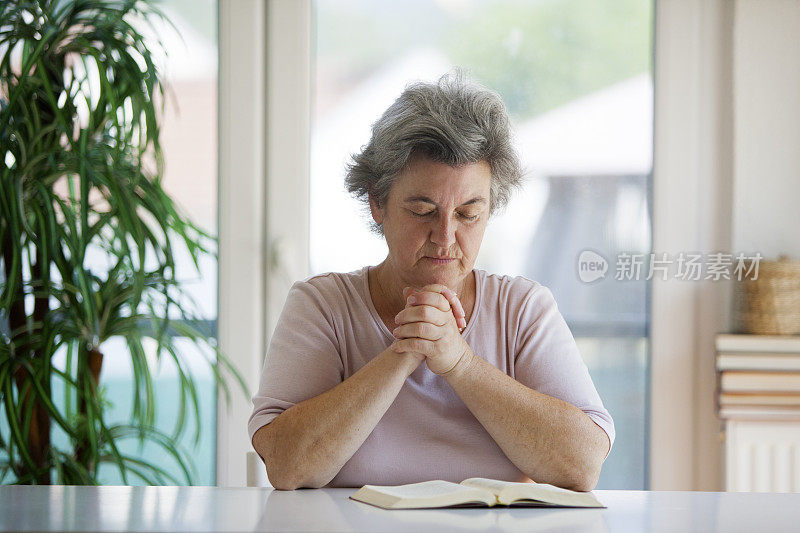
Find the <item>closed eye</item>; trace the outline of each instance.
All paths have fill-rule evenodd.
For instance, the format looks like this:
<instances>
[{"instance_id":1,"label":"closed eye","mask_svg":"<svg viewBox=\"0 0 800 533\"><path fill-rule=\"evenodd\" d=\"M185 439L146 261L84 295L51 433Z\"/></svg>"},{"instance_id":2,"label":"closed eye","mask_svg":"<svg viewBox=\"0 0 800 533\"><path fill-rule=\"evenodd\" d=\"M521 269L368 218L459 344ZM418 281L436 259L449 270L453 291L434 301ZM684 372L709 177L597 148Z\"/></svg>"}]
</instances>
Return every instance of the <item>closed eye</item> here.
<instances>
[{"instance_id":1,"label":"closed eye","mask_svg":"<svg viewBox=\"0 0 800 533\"><path fill-rule=\"evenodd\" d=\"M411 210L409 210L410 213L420 218L429 216L435 213L435 209L430 211L421 213ZM479 216L478 214L470 216L462 213L457 213L458 216L463 219L468 221L472 221L476 220Z\"/></svg>"}]
</instances>

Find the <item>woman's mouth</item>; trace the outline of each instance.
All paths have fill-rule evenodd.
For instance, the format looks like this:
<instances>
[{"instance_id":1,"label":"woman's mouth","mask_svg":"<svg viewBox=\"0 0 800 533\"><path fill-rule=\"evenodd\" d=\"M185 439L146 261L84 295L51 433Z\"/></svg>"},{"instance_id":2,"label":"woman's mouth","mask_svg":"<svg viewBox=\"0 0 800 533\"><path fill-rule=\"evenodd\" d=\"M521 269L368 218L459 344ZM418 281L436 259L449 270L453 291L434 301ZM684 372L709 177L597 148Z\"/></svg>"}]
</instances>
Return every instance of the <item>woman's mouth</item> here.
<instances>
[{"instance_id":1,"label":"woman's mouth","mask_svg":"<svg viewBox=\"0 0 800 533\"><path fill-rule=\"evenodd\" d=\"M434 257L430 257L426 256L426 259L430 260L433 264L438 265L442 265L447 264L453 261L455 261L455 258L447 257L442 258Z\"/></svg>"}]
</instances>

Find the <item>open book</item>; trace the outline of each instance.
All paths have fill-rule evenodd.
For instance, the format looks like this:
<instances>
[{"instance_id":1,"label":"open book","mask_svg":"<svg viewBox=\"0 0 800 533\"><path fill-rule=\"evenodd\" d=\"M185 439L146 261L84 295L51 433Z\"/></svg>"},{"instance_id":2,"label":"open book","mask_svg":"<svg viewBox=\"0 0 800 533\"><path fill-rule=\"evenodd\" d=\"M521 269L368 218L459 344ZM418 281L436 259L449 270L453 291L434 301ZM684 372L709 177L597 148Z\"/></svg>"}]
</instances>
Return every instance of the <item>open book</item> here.
<instances>
[{"instance_id":1,"label":"open book","mask_svg":"<svg viewBox=\"0 0 800 533\"><path fill-rule=\"evenodd\" d=\"M606 508L591 492L577 492L547 484L508 482L482 478L469 478L459 484L439 480L394 486L365 485L349 498L386 509L434 508L448 507L504 505L542 507L585 507Z\"/></svg>"}]
</instances>

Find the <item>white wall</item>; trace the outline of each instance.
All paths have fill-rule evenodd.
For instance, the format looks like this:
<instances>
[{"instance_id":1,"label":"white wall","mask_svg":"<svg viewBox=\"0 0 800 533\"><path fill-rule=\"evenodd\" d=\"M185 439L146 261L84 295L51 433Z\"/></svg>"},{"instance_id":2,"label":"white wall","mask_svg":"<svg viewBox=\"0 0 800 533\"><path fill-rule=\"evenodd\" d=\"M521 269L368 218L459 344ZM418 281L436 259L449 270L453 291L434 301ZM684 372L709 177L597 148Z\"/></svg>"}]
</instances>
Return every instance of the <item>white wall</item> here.
<instances>
[{"instance_id":1,"label":"white wall","mask_svg":"<svg viewBox=\"0 0 800 533\"><path fill-rule=\"evenodd\" d=\"M734 42L734 107L735 127L733 244L736 250L759 251L767 257L776 257L781 253L800 259L800 204L800 68L800 3L796 0L737 0L735 9Z\"/></svg>"},{"instance_id":2,"label":"white wall","mask_svg":"<svg viewBox=\"0 0 800 533\"><path fill-rule=\"evenodd\" d=\"M800 31L800 2L793 0L662 0L657 2L655 60L655 129L653 243L655 252L700 251L760 252L768 258L783 253L800 259L797 201L800 197ZM715 334L733 328L731 286L717 282L676 283L672 280L653 282L651 344L651 488L657 490L724 490L722 424L715 411L716 378L713 343Z\"/></svg>"},{"instance_id":3,"label":"white wall","mask_svg":"<svg viewBox=\"0 0 800 533\"><path fill-rule=\"evenodd\" d=\"M653 249L656 253L705 252L730 249L732 129L731 112L731 39L733 4L727 0L663 0L656 3L655 55L655 110L653 196ZM715 378L713 343L714 334L726 328L727 292L725 285L709 281L661 280L655 277L652 282L651 319L650 490L722 490L720 422L716 417L714 405Z\"/></svg>"}]
</instances>

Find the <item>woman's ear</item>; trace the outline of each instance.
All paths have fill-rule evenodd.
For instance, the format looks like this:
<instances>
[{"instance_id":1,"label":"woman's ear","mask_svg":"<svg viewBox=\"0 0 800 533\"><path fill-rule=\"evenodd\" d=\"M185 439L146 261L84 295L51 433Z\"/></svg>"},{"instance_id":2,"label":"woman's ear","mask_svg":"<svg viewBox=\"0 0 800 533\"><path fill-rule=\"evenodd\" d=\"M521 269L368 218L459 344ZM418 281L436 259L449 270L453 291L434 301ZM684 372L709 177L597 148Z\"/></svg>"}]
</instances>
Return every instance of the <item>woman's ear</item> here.
<instances>
[{"instance_id":1,"label":"woman's ear","mask_svg":"<svg viewBox=\"0 0 800 533\"><path fill-rule=\"evenodd\" d=\"M384 209L379 204L377 200L371 192L369 194L369 204L372 217L375 223L379 225L383 223L384 215Z\"/></svg>"}]
</instances>

